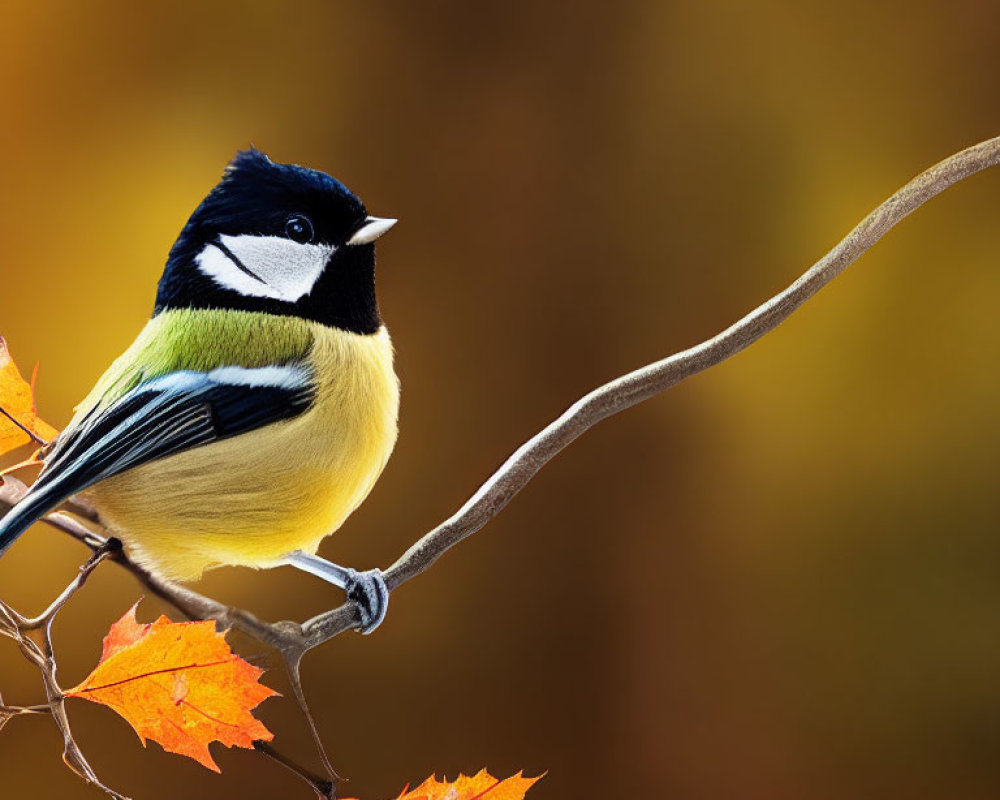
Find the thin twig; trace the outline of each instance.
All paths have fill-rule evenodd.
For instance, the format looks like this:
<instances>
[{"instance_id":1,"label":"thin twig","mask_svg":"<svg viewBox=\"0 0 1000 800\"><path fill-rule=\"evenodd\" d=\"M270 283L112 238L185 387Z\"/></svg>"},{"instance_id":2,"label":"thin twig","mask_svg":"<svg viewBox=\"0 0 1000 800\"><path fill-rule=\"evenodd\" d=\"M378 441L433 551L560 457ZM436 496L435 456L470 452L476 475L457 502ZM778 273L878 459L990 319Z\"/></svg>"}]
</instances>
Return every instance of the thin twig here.
<instances>
[{"instance_id":1,"label":"thin twig","mask_svg":"<svg viewBox=\"0 0 1000 800\"><path fill-rule=\"evenodd\" d=\"M29 706L11 706L0 704L0 714L17 715L35 715L51 713L51 707L47 704L40 704Z\"/></svg>"},{"instance_id":2,"label":"thin twig","mask_svg":"<svg viewBox=\"0 0 1000 800\"><path fill-rule=\"evenodd\" d=\"M312 713L305 694L301 678L301 661L305 651L301 651L293 655L286 652L282 653L284 660L288 679L293 691L293 695L306 721L316 751L326 772L334 786L343 779L333 767L321 738L318 726Z\"/></svg>"},{"instance_id":3,"label":"thin twig","mask_svg":"<svg viewBox=\"0 0 1000 800\"><path fill-rule=\"evenodd\" d=\"M95 551L85 564L81 566L76 577L50 605L44 612L36 617L23 619L20 624L21 631L27 631L42 628L50 629L56 615L76 592L80 590L90 575L102 561L116 553L121 551L121 544L117 539L111 538Z\"/></svg>"},{"instance_id":4,"label":"thin twig","mask_svg":"<svg viewBox=\"0 0 1000 800\"><path fill-rule=\"evenodd\" d=\"M71 597L81 588L95 568L113 553L117 545L112 539L96 549L56 601L42 615L30 619L24 617L0 600L0 634L14 639L24 657L39 670L47 700L44 706L24 707L16 713L27 713L46 708L63 737L63 761L70 769L85 781L96 786L117 800L129 800L102 782L87 760L73 735L65 708L65 697L58 683L57 664L52 645L52 626L57 614ZM0 727L15 715L6 710L0 713ZM41 637L41 643L35 641L31 636L32 630Z\"/></svg>"},{"instance_id":5,"label":"thin twig","mask_svg":"<svg viewBox=\"0 0 1000 800\"><path fill-rule=\"evenodd\" d=\"M320 800L336 800L336 790L337 784L335 780L320 777L273 748L269 743L257 740L253 744L255 749L290 771L313 788Z\"/></svg>"}]
</instances>

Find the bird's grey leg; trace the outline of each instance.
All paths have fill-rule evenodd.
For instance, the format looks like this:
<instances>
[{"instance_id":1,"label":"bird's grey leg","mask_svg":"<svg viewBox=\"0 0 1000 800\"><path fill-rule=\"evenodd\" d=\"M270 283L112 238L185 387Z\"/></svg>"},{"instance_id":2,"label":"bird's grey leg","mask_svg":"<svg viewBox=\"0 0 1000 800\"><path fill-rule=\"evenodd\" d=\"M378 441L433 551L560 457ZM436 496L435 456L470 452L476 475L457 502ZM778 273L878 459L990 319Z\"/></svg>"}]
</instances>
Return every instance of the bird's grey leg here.
<instances>
[{"instance_id":1,"label":"bird's grey leg","mask_svg":"<svg viewBox=\"0 0 1000 800\"><path fill-rule=\"evenodd\" d=\"M369 634L375 630L385 618L390 593L380 569L375 569L362 572L343 567L320 557L297 549L283 558L283 563L314 575L340 588L344 589L348 599L358 606L362 622L359 630L363 634Z\"/></svg>"}]
</instances>

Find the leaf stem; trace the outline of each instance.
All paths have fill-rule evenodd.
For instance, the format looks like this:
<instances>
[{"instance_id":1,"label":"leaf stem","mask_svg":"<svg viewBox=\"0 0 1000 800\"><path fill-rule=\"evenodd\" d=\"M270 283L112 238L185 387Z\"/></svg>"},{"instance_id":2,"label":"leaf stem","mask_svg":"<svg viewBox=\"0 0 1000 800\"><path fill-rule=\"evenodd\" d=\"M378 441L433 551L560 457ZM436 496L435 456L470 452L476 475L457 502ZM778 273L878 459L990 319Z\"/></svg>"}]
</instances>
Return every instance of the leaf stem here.
<instances>
[{"instance_id":1,"label":"leaf stem","mask_svg":"<svg viewBox=\"0 0 1000 800\"><path fill-rule=\"evenodd\" d=\"M8 412L7 410L0 406L0 413L30 437L30 439L40 446L47 446L48 442L42 439Z\"/></svg>"}]
</instances>

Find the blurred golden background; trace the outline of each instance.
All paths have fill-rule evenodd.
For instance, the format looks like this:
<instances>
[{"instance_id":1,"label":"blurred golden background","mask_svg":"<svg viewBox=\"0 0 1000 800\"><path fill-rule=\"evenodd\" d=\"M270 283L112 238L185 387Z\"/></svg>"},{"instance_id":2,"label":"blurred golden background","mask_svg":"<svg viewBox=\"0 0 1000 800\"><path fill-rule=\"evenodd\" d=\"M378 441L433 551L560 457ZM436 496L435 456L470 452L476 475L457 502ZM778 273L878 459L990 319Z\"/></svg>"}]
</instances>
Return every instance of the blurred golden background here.
<instances>
[{"instance_id":1,"label":"blurred golden background","mask_svg":"<svg viewBox=\"0 0 1000 800\"><path fill-rule=\"evenodd\" d=\"M400 444L378 488L322 553L357 567L385 565L458 506L510 451L593 385L710 336L789 282L909 177L952 152L999 132L1000 8L993 2L758 2L428 2L4 3L0 28L0 275L0 329L24 370L40 361L39 410L57 426L148 317L162 264L175 235L235 150L253 143L275 158L327 169L357 191L373 213L402 219L379 245L381 306L396 343L403 393ZM737 358L596 429L562 455L492 524L394 595L387 621L374 637L344 636L307 657L307 690L347 795L383 799L431 773L549 771L533 797L796 798L996 798L1000 792L1000 558L998 473L1000 172L964 181L913 216L779 330ZM139 741L111 711L77 702L70 710L79 740L106 782L135 798L309 797L291 775L251 752L216 750L223 777ZM0 793L5 797L97 797L60 764L60 740L48 719L21 718L0 732ZM122 570L106 567L65 611L54 632L65 685L79 681L98 659L101 636L140 591ZM0 562L0 594L18 609L36 613L66 584L86 554L68 538L38 526ZM226 570L211 574L198 588L269 618L303 618L342 600L329 586L300 574ZM0 689L8 703L41 702L41 685L10 643L0 642ZM310 759L307 740L289 699L261 706L283 749ZM162 607L147 599L139 615L150 620Z\"/></svg>"}]
</instances>

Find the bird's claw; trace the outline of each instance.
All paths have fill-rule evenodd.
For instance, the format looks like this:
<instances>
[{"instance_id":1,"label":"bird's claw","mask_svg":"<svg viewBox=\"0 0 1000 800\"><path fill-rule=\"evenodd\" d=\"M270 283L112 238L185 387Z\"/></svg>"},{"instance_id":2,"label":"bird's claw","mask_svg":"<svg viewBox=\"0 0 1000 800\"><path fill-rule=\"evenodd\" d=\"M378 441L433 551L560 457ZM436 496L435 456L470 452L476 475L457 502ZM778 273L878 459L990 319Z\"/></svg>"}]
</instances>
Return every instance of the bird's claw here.
<instances>
[{"instance_id":1,"label":"bird's claw","mask_svg":"<svg viewBox=\"0 0 1000 800\"><path fill-rule=\"evenodd\" d=\"M375 569L360 572L348 568L347 583L345 590L347 598L357 606L361 619L359 630L364 635L372 633L385 619L390 594L381 570Z\"/></svg>"}]
</instances>

